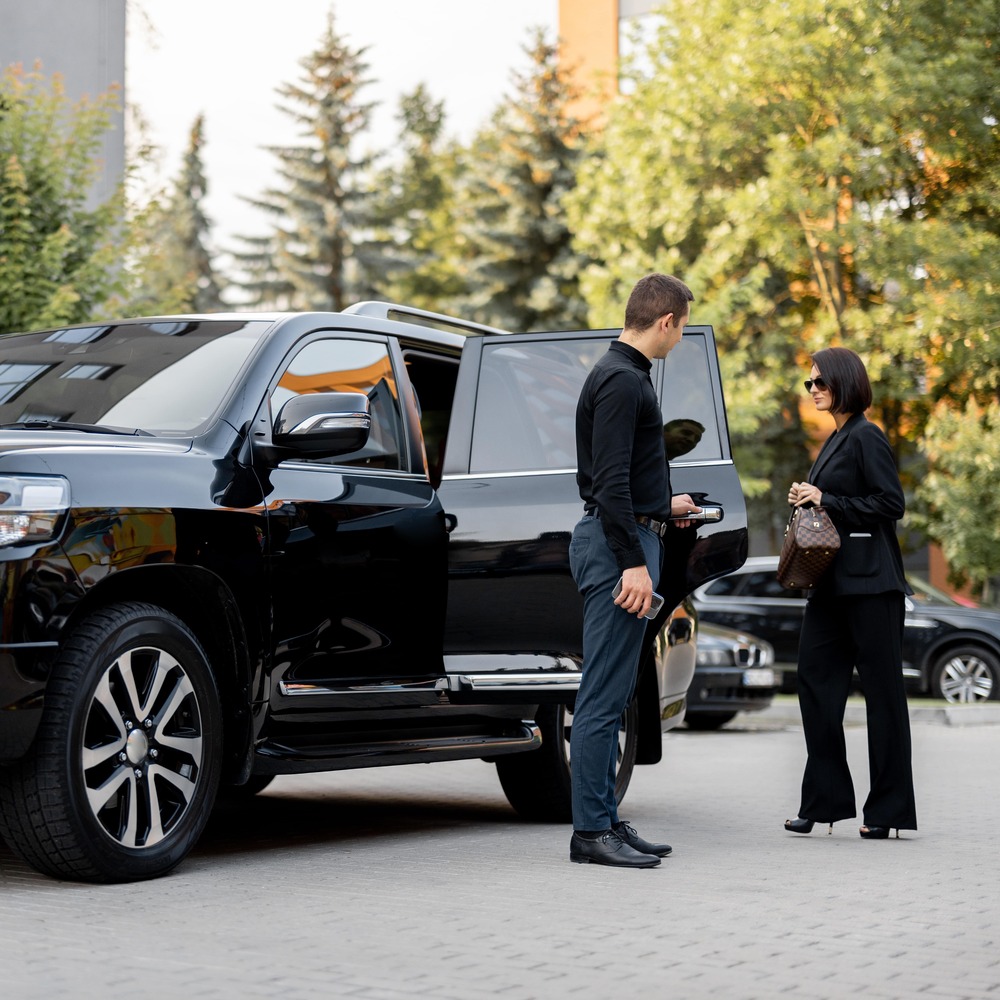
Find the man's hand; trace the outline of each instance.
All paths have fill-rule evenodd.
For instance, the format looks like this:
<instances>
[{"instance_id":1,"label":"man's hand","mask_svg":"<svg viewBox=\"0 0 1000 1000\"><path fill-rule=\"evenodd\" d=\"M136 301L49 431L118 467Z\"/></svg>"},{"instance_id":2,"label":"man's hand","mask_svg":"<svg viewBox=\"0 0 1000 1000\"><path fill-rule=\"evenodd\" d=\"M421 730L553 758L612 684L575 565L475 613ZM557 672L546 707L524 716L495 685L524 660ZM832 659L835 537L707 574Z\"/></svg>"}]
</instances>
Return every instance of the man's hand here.
<instances>
[{"instance_id":1,"label":"man's hand","mask_svg":"<svg viewBox=\"0 0 1000 1000\"><path fill-rule=\"evenodd\" d=\"M622 574L622 586L621 593L613 602L628 612L642 617L651 607L653 587L646 565L625 569Z\"/></svg>"},{"instance_id":2,"label":"man's hand","mask_svg":"<svg viewBox=\"0 0 1000 1000\"><path fill-rule=\"evenodd\" d=\"M702 508L696 505L689 494L674 495L671 499L671 514L673 519L672 523L677 527L684 528L688 527L696 522L682 518L683 514L701 513Z\"/></svg>"}]
</instances>

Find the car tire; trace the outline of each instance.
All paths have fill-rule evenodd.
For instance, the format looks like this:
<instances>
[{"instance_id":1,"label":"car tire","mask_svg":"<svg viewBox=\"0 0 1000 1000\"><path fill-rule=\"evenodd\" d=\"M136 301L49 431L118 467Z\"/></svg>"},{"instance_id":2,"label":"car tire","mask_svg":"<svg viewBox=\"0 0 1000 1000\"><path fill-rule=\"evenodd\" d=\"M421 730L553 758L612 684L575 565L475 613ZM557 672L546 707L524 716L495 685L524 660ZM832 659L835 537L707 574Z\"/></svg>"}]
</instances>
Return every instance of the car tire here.
<instances>
[{"instance_id":1,"label":"car tire","mask_svg":"<svg viewBox=\"0 0 1000 1000\"><path fill-rule=\"evenodd\" d=\"M536 717L542 736L542 746L534 751L503 756L496 759L497 772L507 799L521 817L532 821L565 823L572 822L570 740L573 714L568 705L554 704L541 706ZM618 764L615 787L616 801L622 803L634 769L638 744L638 702L633 698L623 714L619 734Z\"/></svg>"},{"instance_id":2,"label":"car tire","mask_svg":"<svg viewBox=\"0 0 1000 1000\"><path fill-rule=\"evenodd\" d=\"M150 879L168 873L189 853L205 826L217 791L222 753L219 700L212 671L197 638L177 617L158 607L131 602L109 606L90 615L66 638L49 680L39 729L30 754L15 766L0 770L0 830L9 845L38 871L64 879L104 883Z\"/></svg>"},{"instance_id":3,"label":"car tire","mask_svg":"<svg viewBox=\"0 0 1000 1000\"><path fill-rule=\"evenodd\" d=\"M700 712L686 714L685 721L688 728L692 730L705 731L716 730L736 718L737 712Z\"/></svg>"},{"instance_id":4,"label":"car tire","mask_svg":"<svg viewBox=\"0 0 1000 1000\"><path fill-rule=\"evenodd\" d=\"M952 703L970 703L1000 699L1000 658L987 648L973 643L949 649L935 661L931 671L931 695Z\"/></svg>"}]
</instances>

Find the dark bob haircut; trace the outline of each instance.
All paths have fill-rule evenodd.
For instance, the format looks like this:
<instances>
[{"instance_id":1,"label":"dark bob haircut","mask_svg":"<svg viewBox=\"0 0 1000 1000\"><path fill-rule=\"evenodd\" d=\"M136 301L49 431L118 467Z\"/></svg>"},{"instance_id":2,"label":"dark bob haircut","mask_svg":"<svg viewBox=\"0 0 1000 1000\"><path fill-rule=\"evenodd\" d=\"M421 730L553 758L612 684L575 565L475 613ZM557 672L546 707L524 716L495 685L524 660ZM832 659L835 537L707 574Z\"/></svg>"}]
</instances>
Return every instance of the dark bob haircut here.
<instances>
[{"instance_id":1,"label":"dark bob haircut","mask_svg":"<svg viewBox=\"0 0 1000 1000\"><path fill-rule=\"evenodd\" d=\"M870 381L864 364L858 354L848 348L834 347L818 351L812 357L813 363L830 389L832 396L831 412L855 414L864 412L872 405L872 391Z\"/></svg>"}]
</instances>

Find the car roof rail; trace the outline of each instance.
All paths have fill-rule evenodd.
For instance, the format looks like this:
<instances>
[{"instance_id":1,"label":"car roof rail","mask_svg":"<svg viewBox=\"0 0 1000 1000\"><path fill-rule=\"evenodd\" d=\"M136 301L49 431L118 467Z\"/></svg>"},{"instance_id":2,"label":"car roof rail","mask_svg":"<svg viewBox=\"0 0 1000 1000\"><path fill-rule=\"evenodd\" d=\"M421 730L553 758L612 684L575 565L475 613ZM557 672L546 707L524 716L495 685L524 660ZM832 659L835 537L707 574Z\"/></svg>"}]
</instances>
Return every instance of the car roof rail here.
<instances>
[{"instance_id":1,"label":"car roof rail","mask_svg":"<svg viewBox=\"0 0 1000 1000\"><path fill-rule=\"evenodd\" d=\"M479 323L400 304L371 300L356 303L342 310L346 314L393 320L411 323L445 331L468 335L509 334L509 331Z\"/></svg>"}]
</instances>

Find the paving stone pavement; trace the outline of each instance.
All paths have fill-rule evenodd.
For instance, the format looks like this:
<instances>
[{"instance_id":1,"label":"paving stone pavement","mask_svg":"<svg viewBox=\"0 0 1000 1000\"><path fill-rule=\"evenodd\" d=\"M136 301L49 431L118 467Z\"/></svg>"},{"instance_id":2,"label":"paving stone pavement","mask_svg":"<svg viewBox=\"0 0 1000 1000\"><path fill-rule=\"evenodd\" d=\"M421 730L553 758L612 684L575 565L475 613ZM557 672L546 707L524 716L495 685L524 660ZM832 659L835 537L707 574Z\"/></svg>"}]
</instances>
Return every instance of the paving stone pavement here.
<instances>
[{"instance_id":1,"label":"paving stone pavement","mask_svg":"<svg viewBox=\"0 0 1000 1000\"><path fill-rule=\"evenodd\" d=\"M575 997L685 998L923 998L1000 1000L1000 862L994 836L1000 825L1000 725L957 725L913 719L919 829L886 842L861 841L854 821L803 838L783 832L782 821L796 812L804 749L801 730L784 710L740 717L719 733L679 731L665 735L663 763L637 769L623 811L644 835L669 839L675 852L658 870L624 871L568 863L568 827L520 823L506 803L491 765L474 761L281 778L254 800L218 809L200 846L173 875L150 883L99 887L60 882L35 875L0 845L0 996L6 1000L80 1000L141 995L163 1000L212 998L498 1000ZM868 791L864 726L850 725L847 742L860 804Z\"/></svg>"}]
</instances>

